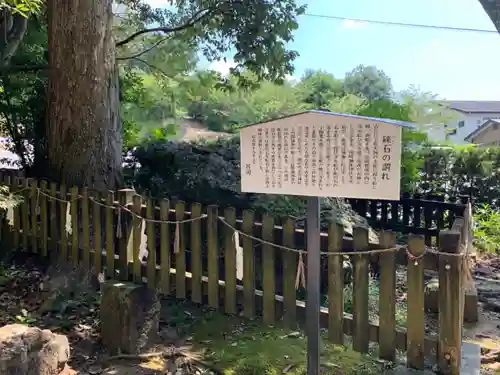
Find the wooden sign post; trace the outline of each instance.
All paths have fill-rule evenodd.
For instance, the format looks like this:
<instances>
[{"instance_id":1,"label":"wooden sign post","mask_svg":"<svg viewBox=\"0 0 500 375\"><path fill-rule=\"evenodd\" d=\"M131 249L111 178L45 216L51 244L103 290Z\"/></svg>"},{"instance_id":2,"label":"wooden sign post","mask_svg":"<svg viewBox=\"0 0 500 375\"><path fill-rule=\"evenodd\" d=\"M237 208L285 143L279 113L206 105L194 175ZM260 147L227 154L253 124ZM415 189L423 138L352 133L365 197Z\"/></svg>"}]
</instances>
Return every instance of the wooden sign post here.
<instances>
[{"instance_id":1,"label":"wooden sign post","mask_svg":"<svg viewBox=\"0 0 500 375\"><path fill-rule=\"evenodd\" d=\"M319 111L307 111L283 118L245 127L240 130L241 164L241 192L308 196L307 227L307 299L306 303L308 350L308 375L319 375L320 329L319 323L320 307L320 206L319 197L337 197L400 200L401 126L411 126L411 124L393 120L366 117Z\"/></svg>"}]
</instances>

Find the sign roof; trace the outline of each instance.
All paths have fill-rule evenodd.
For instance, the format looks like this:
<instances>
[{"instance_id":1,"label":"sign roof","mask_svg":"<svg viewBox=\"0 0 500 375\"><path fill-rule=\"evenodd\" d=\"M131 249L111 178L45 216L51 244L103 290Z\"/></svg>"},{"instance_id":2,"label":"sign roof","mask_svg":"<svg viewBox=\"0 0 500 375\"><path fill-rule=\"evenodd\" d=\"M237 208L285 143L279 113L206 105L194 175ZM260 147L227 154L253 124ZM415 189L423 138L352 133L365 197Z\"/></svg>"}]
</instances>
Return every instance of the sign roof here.
<instances>
[{"instance_id":1,"label":"sign roof","mask_svg":"<svg viewBox=\"0 0 500 375\"><path fill-rule=\"evenodd\" d=\"M300 116L308 114L316 114L319 116L328 116L343 117L353 119L360 119L364 120L375 121L389 124L400 127L414 128L416 125L415 123L403 121L384 118L370 117L337 112L333 112L317 110L307 110L303 111L273 119L268 120L253 124L250 124L242 127L240 130L244 130L246 128L286 119L297 116Z\"/></svg>"}]
</instances>

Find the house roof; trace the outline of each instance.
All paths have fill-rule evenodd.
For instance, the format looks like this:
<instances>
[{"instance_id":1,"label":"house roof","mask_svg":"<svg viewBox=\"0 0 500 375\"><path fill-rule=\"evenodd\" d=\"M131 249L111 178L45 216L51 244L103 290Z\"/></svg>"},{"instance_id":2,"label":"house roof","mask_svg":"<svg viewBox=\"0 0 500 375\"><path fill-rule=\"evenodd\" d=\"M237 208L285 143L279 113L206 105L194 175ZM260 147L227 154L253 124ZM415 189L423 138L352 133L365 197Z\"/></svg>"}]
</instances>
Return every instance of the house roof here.
<instances>
[{"instance_id":1,"label":"house roof","mask_svg":"<svg viewBox=\"0 0 500 375\"><path fill-rule=\"evenodd\" d=\"M500 101L462 101L444 100L439 103L454 110L466 113L500 113Z\"/></svg>"},{"instance_id":2,"label":"house roof","mask_svg":"<svg viewBox=\"0 0 500 375\"><path fill-rule=\"evenodd\" d=\"M355 115L343 113L325 111L315 110L308 110L304 111L274 119L270 119L270 120L248 125L241 128L242 130L248 127L264 124L270 122L293 117L307 114L311 113L321 115L329 116L344 117L354 119L360 119L380 122L402 127L415 127L414 123L403 121L384 118L371 117Z\"/></svg>"},{"instance_id":3,"label":"house roof","mask_svg":"<svg viewBox=\"0 0 500 375\"><path fill-rule=\"evenodd\" d=\"M496 124L500 124L500 118L496 118L498 119L492 119L485 121L482 125L477 128L472 132L463 139L467 141L469 141L470 140L479 133L483 130L496 123Z\"/></svg>"}]
</instances>

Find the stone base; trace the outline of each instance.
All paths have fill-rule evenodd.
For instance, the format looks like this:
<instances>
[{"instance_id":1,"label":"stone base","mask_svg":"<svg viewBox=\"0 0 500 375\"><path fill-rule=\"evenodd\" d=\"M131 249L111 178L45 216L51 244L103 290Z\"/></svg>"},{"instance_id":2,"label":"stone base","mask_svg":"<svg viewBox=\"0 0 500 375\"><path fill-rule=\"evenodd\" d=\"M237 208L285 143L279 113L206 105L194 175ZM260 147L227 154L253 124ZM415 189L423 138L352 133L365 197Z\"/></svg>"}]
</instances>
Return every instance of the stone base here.
<instances>
[{"instance_id":1,"label":"stone base","mask_svg":"<svg viewBox=\"0 0 500 375\"><path fill-rule=\"evenodd\" d=\"M480 346L476 344L466 342L462 342L461 355L461 364L460 375L480 375L480 356L481 358ZM432 375L436 373L429 370L422 371L410 369L403 366L399 366L394 369L390 370L383 373L385 375Z\"/></svg>"},{"instance_id":2,"label":"stone base","mask_svg":"<svg viewBox=\"0 0 500 375\"><path fill-rule=\"evenodd\" d=\"M110 353L115 354L119 353L128 354L134 354L142 352L146 348L152 345L157 339L159 327L159 323L160 303L155 292L144 286L127 282L111 281L107 281L101 284L102 298L100 310L101 330L101 337L104 345Z\"/></svg>"},{"instance_id":3,"label":"stone base","mask_svg":"<svg viewBox=\"0 0 500 375\"><path fill-rule=\"evenodd\" d=\"M0 374L5 375L58 375L62 374L69 359L70 348L68 340L66 336L55 334L48 330L43 330L18 324L14 324L0 328Z\"/></svg>"},{"instance_id":4,"label":"stone base","mask_svg":"<svg viewBox=\"0 0 500 375\"><path fill-rule=\"evenodd\" d=\"M471 323L478 322L479 317L478 310L478 300L477 291L475 288L471 288L471 289L465 292L464 311L464 322ZM439 313L438 303L439 299L439 285L437 281L433 279L427 285L424 298L425 310L432 313Z\"/></svg>"}]
</instances>

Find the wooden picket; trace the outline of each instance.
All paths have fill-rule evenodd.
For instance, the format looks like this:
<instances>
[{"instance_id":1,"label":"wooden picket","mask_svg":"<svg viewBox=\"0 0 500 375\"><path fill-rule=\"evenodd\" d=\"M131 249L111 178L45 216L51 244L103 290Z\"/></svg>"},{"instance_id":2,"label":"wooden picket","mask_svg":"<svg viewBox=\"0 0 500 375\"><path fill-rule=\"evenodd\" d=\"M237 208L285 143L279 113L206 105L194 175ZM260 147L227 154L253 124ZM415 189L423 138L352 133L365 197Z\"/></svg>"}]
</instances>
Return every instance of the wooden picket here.
<instances>
[{"instance_id":1,"label":"wooden picket","mask_svg":"<svg viewBox=\"0 0 500 375\"><path fill-rule=\"evenodd\" d=\"M111 278L142 283L145 277L149 288L158 290L165 295L174 294L177 299L190 299L198 305L207 301L210 307L234 314L242 309L244 316L252 319L260 315L265 324L273 325L283 321L284 326L296 328L304 314L305 302L297 299L296 280L299 257L297 250L305 249L305 232L297 228L294 218L282 218L282 226L276 226L277 220L269 214L263 214L261 223L256 223L254 211L244 210L240 219L235 209L230 207L220 211L217 206L202 207L198 202L187 205L179 200L172 208L170 201L145 198L128 190L115 193L103 195L73 186L68 196L66 187L42 181L3 177L3 183L10 183L13 191L25 196L23 202L15 208L13 226L5 231L7 223L2 221L1 236L12 232L14 245L44 257L52 255ZM327 287L328 303L321 310L321 324L328 329L328 340L335 344L344 345L344 334L352 335L353 349L363 353L368 352L370 342L376 341L380 344L379 357L394 362L397 350L406 350L408 366L418 369L424 368L424 359L436 350L439 367L452 374L458 374L460 365L461 323L463 316L463 257L445 255L459 252L461 238L469 236L463 219L455 218L452 229L439 232L439 254L427 253L425 247L428 235L411 235L406 248L397 249L395 232L382 231L377 244L370 243L366 228L354 228L352 239L345 237L343 226L330 222L327 233L321 233L321 251L336 253L321 257L326 272L321 283ZM439 305L440 314L438 341L426 337L424 328L424 272L426 268L440 271ZM358 201L356 209L362 213L380 212L382 220L392 222L401 211L403 224L412 216L420 221L420 211L410 210L408 203ZM406 331L396 325L396 264L407 266L408 308ZM379 300L379 324L369 320L369 264L376 262L380 267ZM353 298L352 315L344 313L344 262L349 260L353 265ZM141 262L140 251L146 245L148 252L146 265ZM364 251L388 249L376 254L365 254ZM236 276L242 260L242 281ZM424 206L424 222L431 216ZM439 209L437 218L441 223L444 219ZM66 223L69 204L71 223ZM239 258L238 247L242 247L243 257ZM273 242L291 250L272 246Z\"/></svg>"},{"instance_id":2,"label":"wooden picket","mask_svg":"<svg viewBox=\"0 0 500 375\"><path fill-rule=\"evenodd\" d=\"M236 248L240 246L236 241L232 228L236 227L236 212L234 208L226 208L224 212L224 218L226 225L222 229L224 233L225 275L225 312L229 314L236 314L236 297L237 271Z\"/></svg>"},{"instance_id":3,"label":"wooden picket","mask_svg":"<svg viewBox=\"0 0 500 375\"><path fill-rule=\"evenodd\" d=\"M411 236L409 240L408 249L409 253L416 257L415 260L409 259L407 273L408 274L407 281L408 295L412 296L408 301L408 307L407 320L413 323L408 326L407 334L408 338L407 360L409 367L421 370L424 368L424 342L425 338L424 303L424 269L423 264L418 258L425 252L425 240L421 237Z\"/></svg>"},{"instance_id":4,"label":"wooden picket","mask_svg":"<svg viewBox=\"0 0 500 375\"><path fill-rule=\"evenodd\" d=\"M395 314L396 300L396 263L395 252L381 253L379 257L380 271L379 310L379 325L380 329L379 342L380 347L379 354L381 358L390 361L394 361L396 353L396 318ZM385 231L380 234L380 244L387 249L396 246L396 237L394 232L389 231Z\"/></svg>"},{"instance_id":5,"label":"wooden picket","mask_svg":"<svg viewBox=\"0 0 500 375\"><path fill-rule=\"evenodd\" d=\"M343 263L344 259L342 255L330 255L328 258L328 300L329 304L328 309L329 319L328 326L329 338L331 342L337 345L344 345L344 332L343 328L344 312L344 280ZM340 225L336 223L330 223L328 233L329 242L328 247L328 252L342 252L342 243L344 228Z\"/></svg>"}]
</instances>

